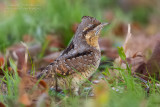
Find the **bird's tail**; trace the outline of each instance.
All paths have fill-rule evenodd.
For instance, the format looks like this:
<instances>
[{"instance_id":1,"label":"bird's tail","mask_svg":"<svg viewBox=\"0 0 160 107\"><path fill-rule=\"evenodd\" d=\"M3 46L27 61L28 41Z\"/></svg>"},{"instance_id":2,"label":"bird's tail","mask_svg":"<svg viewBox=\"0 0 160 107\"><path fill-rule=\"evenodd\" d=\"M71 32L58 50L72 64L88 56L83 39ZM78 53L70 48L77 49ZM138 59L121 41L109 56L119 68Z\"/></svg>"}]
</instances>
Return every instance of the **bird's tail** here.
<instances>
[{"instance_id":1,"label":"bird's tail","mask_svg":"<svg viewBox=\"0 0 160 107\"><path fill-rule=\"evenodd\" d=\"M54 63L50 63L52 64L49 64L46 68L41 71L42 72L35 77L38 79L42 79L46 77L46 76L50 74L48 73L53 71L53 67Z\"/></svg>"}]
</instances>

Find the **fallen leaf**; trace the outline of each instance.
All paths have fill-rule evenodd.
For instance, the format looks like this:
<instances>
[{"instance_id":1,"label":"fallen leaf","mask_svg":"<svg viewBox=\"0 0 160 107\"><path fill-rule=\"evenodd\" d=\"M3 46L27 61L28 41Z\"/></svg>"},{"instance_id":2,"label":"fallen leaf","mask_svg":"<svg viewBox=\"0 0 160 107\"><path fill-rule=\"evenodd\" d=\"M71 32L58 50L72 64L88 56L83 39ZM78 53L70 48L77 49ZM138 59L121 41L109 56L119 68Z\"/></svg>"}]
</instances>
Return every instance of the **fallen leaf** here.
<instances>
[{"instance_id":1,"label":"fallen leaf","mask_svg":"<svg viewBox=\"0 0 160 107\"><path fill-rule=\"evenodd\" d=\"M29 75L20 74L21 80L19 87L19 102L27 106L28 105L30 105L34 103L38 100L38 97L42 95L44 93L46 93L47 95L48 88L47 84L42 80L40 81L39 82L36 78Z\"/></svg>"},{"instance_id":2,"label":"fallen leaf","mask_svg":"<svg viewBox=\"0 0 160 107\"><path fill-rule=\"evenodd\" d=\"M6 107L1 101L0 103L0 107Z\"/></svg>"},{"instance_id":3,"label":"fallen leaf","mask_svg":"<svg viewBox=\"0 0 160 107\"><path fill-rule=\"evenodd\" d=\"M38 99L38 97L42 95L44 93L46 93L47 95L48 88L47 84L42 80L38 81L36 77L31 76L28 74L27 74L26 70L27 72L27 64L28 54L25 50L24 56L24 60L21 66L23 68L17 71L19 76L21 79L19 85L19 101L18 99L19 103L20 103L26 106L30 106L35 104L35 103ZM25 47L27 50L27 46L24 44L23 44Z\"/></svg>"},{"instance_id":4,"label":"fallen leaf","mask_svg":"<svg viewBox=\"0 0 160 107\"><path fill-rule=\"evenodd\" d=\"M31 104L31 102L27 94L25 93L19 98L19 102L25 105L26 106L30 106Z\"/></svg>"},{"instance_id":5,"label":"fallen leaf","mask_svg":"<svg viewBox=\"0 0 160 107\"><path fill-rule=\"evenodd\" d=\"M24 35L23 37L23 41L26 43L29 43L34 41L34 38L32 36L28 35Z\"/></svg>"},{"instance_id":6,"label":"fallen leaf","mask_svg":"<svg viewBox=\"0 0 160 107\"><path fill-rule=\"evenodd\" d=\"M0 54L0 75L3 75L3 67L4 69L5 62L4 58L2 54Z\"/></svg>"},{"instance_id":7,"label":"fallen leaf","mask_svg":"<svg viewBox=\"0 0 160 107\"><path fill-rule=\"evenodd\" d=\"M117 36L122 36L122 37L126 34L127 30L126 32L127 25L125 23L121 22L120 23L116 25L113 29L113 33Z\"/></svg>"},{"instance_id":8,"label":"fallen leaf","mask_svg":"<svg viewBox=\"0 0 160 107\"><path fill-rule=\"evenodd\" d=\"M138 75L140 75L143 79L147 80L151 78L148 77L152 76L151 77L156 79L159 80L160 80L159 72L160 68L160 40L158 41L157 41L156 45L150 59L146 62L148 63L144 63L139 66L135 71Z\"/></svg>"},{"instance_id":9,"label":"fallen leaf","mask_svg":"<svg viewBox=\"0 0 160 107\"><path fill-rule=\"evenodd\" d=\"M0 67L3 68L4 64L4 57L2 56L0 56Z\"/></svg>"},{"instance_id":10,"label":"fallen leaf","mask_svg":"<svg viewBox=\"0 0 160 107\"><path fill-rule=\"evenodd\" d=\"M142 64L146 62L144 56L141 52L139 52L135 53L132 57L127 57L125 62L124 59L122 62L123 68L126 68L126 60L127 62L131 68L133 74L135 70Z\"/></svg>"},{"instance_id":11,"label":"fallen leaf","mask_svg":"<svg viewBox=\"0 0 160 107\"><path fill-rule=\"evenodd\" d=\"M125 41L123 45L123 47L120 52L120 48L119 50L119 54L120 56L118 60L118 58L114 61L119 64L120 64L122 68L127 68L127 65L128 63L131 68L133 74L134 72L141 64L145 63L145 59L143 53L141 52L136 52L132 51L132 49L129 44L133 38L133 35L131 38L132 33L131 35L131 27L132 26L128 25L128 31ZM124 47L124 52L123 54L123 49ZM136 45L138 44L133 44Z\"/></svg>"},{"instance_id":12,"label":"fallen leaf","mask_svg":"<svg viewBox=\"0 0 160 107\"><path fill-rule=\"evenodd\" d=\"M27 50L22 44L18 44L14 45L7 49L8 56L7 54L9 60L9 56L10 57L16 62L18 70L24 69L23 68L23 66L25 62L25 54L26 52L29 53L30 58L31 58L37 55L41 50L41 45L39 44L35 44L31 46L30 47L29 45Z\"/></svg>"}]
</instances>

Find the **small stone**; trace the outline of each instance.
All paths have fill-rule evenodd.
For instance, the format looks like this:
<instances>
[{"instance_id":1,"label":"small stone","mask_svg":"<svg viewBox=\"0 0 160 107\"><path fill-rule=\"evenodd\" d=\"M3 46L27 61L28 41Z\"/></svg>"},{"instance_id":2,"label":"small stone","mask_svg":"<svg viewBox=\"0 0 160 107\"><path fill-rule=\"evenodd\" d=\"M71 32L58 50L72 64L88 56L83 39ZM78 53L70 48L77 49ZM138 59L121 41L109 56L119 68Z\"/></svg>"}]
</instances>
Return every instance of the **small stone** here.
<instances>
[{"instance_id":1,"label":"small stone","mask_svg":"<svg viewBox=\"0 0 160 107\"><path fill-rule=\"evenodd\" d=\"M87 55L84 55L84 57L87 57Z\"/></svg>"},{"instance_id":2,"label":"small stone","mask_svg":"<svg viewBox=\"0 0 160 107\"><path fill-rule=\"evenodd\" d=\"M72 60L75 60L75 58L72 58Z\"/></svg>"},{"instance_id":3,"label":"small stone","mask_svg":"<svg viewBox=\"0 0 160 107\"><path fill-rule=\"evenodd\" d=\"M85 86L84 91L89 91L93 88L91 87L86 87Z\"/></svg>"},{"instance_id":4,"label":"small stone","mask_svg":"<svg viewBox=\"0 0 160 107\"><path fill-rule=\"evenodd\" d=\"M95 95L96 94L92 93L87 96L91 97L94 97Z\"/></svg>"},{"instance_id":5,"label":"small stone","mask_svg":"<svg viewBox=\"0 0 160 107\"><path fill-rule=\"evenodd\" d=\"M82 56L78 56L81 58L82 58Z\"/></svg>"},{"instance_id":6,"label":"small stone","mask_svg":"<svg viewBox=\"0 0 160 107\"><path fill-rule=\"evenodd\" d=\"M95 80L91 83L96 84L97 84L101 81L98 80Z\"/></svg>"},{"instance_id":7,"label":"small stone","mask_svg":"<svg viewBox=\"0 0 160 107\"><path fill-rule=\"evenodd\" d=\"M88 57L91 57L91 54L89 54Z\"/></svg>"},{"instance_id":8,"label":"small stone","mask_svg":"<svg viewBox=\"0 0 160 107\"><path fill-rule=\"evenodd\" d=\"M67 61L70 61L70 59L67 59Z\"/></svg>"}]
</instances>

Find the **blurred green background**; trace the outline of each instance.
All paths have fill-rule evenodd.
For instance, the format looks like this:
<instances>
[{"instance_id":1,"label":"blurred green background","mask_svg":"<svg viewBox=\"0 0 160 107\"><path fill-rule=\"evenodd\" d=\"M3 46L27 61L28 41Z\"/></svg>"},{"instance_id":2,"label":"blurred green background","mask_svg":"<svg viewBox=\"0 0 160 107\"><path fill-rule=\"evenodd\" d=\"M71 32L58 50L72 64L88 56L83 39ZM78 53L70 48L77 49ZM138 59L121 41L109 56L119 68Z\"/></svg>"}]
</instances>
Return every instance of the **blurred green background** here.
<instances>
[{"instance_id":1,"label":"blurred green background","mask_svg":"<svg viewBox=\"0 0 160 107\"><path fill-rule=\"evenodd\" d=\"M159 28L159 22L157 17L159 17L159 10L160 4L158 0L137 0L139 1L133 0L1 0L0 3L0 50L3 50L7 47L22 40L23 36L26 35L32 36L42 43L45 41L45 36L51 34L57 35L61 37L62 43L66 46L70 40L74 33L74 26L81 21L81 17L86 15L95 17L101 21L107 22L111 22L109 30L103 30L103 35L110 35L112 39L112 37L119 35L123 35L120 24L133 23L136 27L145 28L149 26L149 24L154 23L154 28ZM157 31L148 31L150 35ZM120 28L115 29L119 26Z\"/></svg>"}]
</instances>

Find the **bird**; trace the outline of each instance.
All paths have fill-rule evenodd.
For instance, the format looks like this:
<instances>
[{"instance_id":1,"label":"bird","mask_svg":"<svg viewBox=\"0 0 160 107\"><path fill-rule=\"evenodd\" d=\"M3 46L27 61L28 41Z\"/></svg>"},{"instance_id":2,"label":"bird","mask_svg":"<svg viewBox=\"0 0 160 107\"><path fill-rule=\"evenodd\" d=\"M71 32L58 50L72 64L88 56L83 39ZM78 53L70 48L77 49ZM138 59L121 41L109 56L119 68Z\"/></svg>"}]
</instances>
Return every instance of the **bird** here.
<instances>
[{"instance_id":1,"label":"bird","mask_svg":"<svg viewBox=\"0 0 160 107\"><path fill-rule=\"evenodd\" d=\"M60 55L55 59L53 63L51 63L43 70L41 72L37 77L38 79L41 78L45 80L49 86L49 87L54 88L67 89L71 89L75 95L78 95L79 87L82 84L90 77L93 75L99 66L101 57L101 53L98 41L100 34L101 31L104 26L108 25L108 23L102 23L95 18L90 16L83 16L81 22L78 26L76 31L67 48L62 51Z\"/></svg>"}]
</instances>

